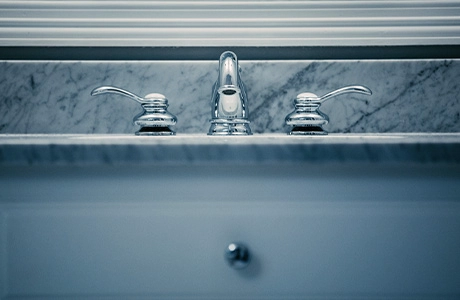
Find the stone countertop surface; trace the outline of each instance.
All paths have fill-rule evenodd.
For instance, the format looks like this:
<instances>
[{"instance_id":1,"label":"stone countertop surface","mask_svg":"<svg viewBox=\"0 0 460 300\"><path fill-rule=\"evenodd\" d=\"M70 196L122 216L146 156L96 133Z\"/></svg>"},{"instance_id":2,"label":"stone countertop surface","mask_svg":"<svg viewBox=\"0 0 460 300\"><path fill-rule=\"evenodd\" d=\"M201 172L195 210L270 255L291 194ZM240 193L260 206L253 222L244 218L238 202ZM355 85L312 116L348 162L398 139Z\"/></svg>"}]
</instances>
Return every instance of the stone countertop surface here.
<instances>
[{"instance_id":1,"label":"stone countertop surface","mask_svg":"<svg viewBox=\"0 0 460 300\"><path fill-rule=\"evenodd\" d=\"M204 134L188 134L172 136L145 137L123 134L0 134L0 166L31 165L128 165L132 164L153 165L216 164L262 164L295 163L356 163L360 162L375 163L439 163L460 164L460 133L393 133L391 134L332 134L324 136L290 136L282 134L257 134L250 136L208 136Z\"/></svg>"}]
</instances>

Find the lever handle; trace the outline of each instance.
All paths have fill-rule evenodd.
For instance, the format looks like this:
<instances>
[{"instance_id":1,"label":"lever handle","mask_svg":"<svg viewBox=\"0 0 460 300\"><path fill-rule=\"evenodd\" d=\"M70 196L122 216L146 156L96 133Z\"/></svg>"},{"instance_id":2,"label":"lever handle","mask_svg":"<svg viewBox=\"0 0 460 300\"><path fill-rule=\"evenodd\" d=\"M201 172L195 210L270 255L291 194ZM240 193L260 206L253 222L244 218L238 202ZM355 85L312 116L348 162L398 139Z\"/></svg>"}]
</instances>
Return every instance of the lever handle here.
<instances>
[{"instance_id":1,"label":"lever handle","mask_svg":"<svg viewBox=\"0 0 460 300\"><path fill-rule=\"evenodd\" d=\"M368 88L364 86L358 85L355 85L351 86L346 86L330 92L320 97L319 97L314 94L308 92L306 93L302 93L298 95L296 100L305 101L312 103L321 103L327 100L332 97L347 93L359 93L368 95L372 95L372 91Z\"/></svg>"},{"instance_id":2,"label":"lever handle","mask_svg":"<svg viewBox=\"0 0 460 300\"><path fill-rule=\"evenodd\" d=\"M164 95L157 93L153 93L149 94L144 97L141 97L133 93L123 89L117 87L111 86L103 86L96 88L91 92L91 96L94 96L107 93L112 93L124 96L133 100L141 104L152 103L159 100L166 100L166 97Z\"/></svg>"}]
</instances>

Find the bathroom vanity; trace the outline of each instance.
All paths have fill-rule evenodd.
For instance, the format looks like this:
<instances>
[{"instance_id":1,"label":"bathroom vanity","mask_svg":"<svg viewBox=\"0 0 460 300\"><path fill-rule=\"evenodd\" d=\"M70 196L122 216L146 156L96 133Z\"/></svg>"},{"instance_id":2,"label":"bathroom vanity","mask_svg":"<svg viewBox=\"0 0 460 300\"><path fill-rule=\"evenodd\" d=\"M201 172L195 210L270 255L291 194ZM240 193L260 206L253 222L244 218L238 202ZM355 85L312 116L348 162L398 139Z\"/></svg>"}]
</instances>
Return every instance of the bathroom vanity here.
<instances>
[{"instance_id":1,"label":"bathroom vanity","mask_svg":"<svg viewBox=\"0 0 460 300\"><path fill-rule=\"evenodd\" d=\"M0 299L282 299L457 299L460 295L460 134L402 134L331 134L327 136L288 136L284 134L256 134L252 136L216 137L199 134L185 134L168 137L140 137L132 135L61 135L17 134L0 136ZM233 242L246 245L252 258L245 268L237 269L228 264L224 256L226 248Z\"/></svg>"},{"instance_id":2,"label":"bathroom vanity","mask_svg":"<svg viewBox=\"0 0 460 300\"><path fill-rule=\"evenodd\" d=\"M460 59L460 0L416 1L381 0L371 1L0 1L0 300L77 299L286 299L460 299Z\"/></svg>"}]
</instances>

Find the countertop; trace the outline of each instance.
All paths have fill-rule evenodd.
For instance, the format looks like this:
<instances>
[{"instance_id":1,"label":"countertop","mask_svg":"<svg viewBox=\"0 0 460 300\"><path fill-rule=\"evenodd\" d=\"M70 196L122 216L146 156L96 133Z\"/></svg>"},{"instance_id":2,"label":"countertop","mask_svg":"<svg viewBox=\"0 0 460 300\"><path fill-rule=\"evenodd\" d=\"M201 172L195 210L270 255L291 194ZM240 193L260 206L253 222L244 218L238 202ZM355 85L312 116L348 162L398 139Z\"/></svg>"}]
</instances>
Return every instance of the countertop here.
<instances>
[{"instance_id":1,"label":"countertop","mask_svg":"<svg viewBox=\"0 0 460 300\"><path fill-rule=\"evenodd\" d=\"M388 163L388 162L439 163L460 164L460 133L392 133L390 134L332 134L325 136L290 136L283 134L255 134L251 136L208 136L204 134L185 134L173 136L143 137L124 134L0 134L0 166L17 165L82 165L171 164L252 164L303 163L323 163L332 162L336 163L355 162Z\"/></svg>"}]
</instances>

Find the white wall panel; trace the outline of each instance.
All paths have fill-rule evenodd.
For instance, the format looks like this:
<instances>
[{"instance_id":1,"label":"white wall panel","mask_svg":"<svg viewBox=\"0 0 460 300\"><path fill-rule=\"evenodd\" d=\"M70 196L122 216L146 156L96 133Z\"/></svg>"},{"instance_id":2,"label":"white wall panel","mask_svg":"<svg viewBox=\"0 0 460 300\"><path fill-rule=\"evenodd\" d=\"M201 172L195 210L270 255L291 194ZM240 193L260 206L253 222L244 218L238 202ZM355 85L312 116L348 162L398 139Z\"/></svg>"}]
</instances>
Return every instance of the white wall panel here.
<instances>
[{"instance_id":1,"label":"white wall panel","mask_svg":"<svg viewBox=\"0 0 460 300\"><path fill-rule=\"evenodd\" d=\"M318 46L445 45L460 44L460 0L446 1L399 1L395 0L375 1L183 1L73 1L69 0L51 1L0 1L0 46L271 46Z\"/></svg>"}]
</instances>

